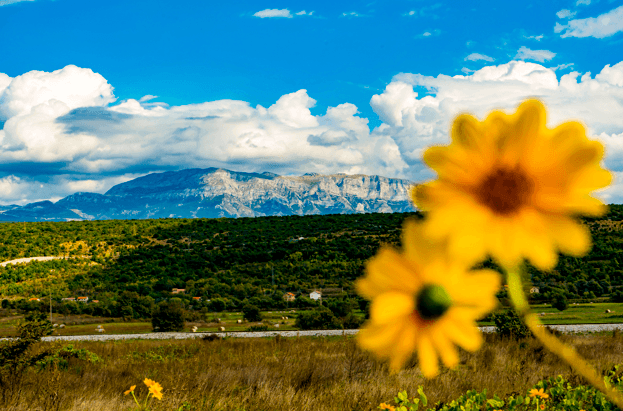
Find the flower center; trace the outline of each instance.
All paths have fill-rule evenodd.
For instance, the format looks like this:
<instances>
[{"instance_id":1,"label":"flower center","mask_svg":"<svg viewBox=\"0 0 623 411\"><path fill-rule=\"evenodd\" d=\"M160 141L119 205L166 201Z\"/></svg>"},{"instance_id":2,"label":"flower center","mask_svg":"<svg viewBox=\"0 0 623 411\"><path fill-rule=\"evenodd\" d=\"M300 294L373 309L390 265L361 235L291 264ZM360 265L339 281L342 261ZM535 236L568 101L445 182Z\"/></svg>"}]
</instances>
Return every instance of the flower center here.
<instances>
[{"instance_id":1,"label":"flower center","mask_svg":"<svg viewBox=\"0 0 623 411\"><path fill-rule=\"evenodd\" d=\"M508 169L498 168L485 178L476 190L476 195L479 201L498 214L505 215L511 214L517 212L522 205L528 202L533 190L533 183L518 166L513 169Z\"/></svg>"},{"instance_id":2,"label":"flower center","mask_svg":"<svg viewBox=\"0 0 623 411\"><path fill-rule=\"evenodd\" d=\"M435 320L442 316L452 304L451 298L443 286L429 284L424 286L420 291L416 297L416 308L420 317L425 320Z\"/></svg>"}]
</instances>

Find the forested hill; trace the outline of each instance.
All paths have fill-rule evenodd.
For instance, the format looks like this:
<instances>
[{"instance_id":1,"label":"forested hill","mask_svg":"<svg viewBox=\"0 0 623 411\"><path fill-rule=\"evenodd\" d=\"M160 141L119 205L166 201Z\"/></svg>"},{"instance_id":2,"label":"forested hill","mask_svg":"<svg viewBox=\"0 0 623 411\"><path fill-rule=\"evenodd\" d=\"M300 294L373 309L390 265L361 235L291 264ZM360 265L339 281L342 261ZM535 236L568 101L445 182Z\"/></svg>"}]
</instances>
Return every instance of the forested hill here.
<instances>
[{"instance_id":1,"label":"forested hill","mask_svg":"<svg viewBox=\"0 0 623 411\"><path fill-rule=\"evenodd\" d=\"M156 300L168 297L172 288L186 288L188 297L225 298L235 307L244 299L277 300L287 291L300 295L317 288L338 288L352 294L354 280L363 274L363 264L384 243L399 246L401 225L406 217L422 218L422 213L325 215L245 218L126 220L18 223L0 224L0 262L24 257L69 255L86 257L0 267L0 298L41 297L51 294L57 297L88 296L92 299L113 300L126 290L140 296L149 295ZM544 274L532 269L533 281L546 288L565 287L566 292L580 296L587 291L596 295L609 293L611 287L623 284L623 252L622 248L623 205L610 205L610 213L602 218L583 218L592 231L594 246L590 254L580 260L563 256L553 273Z\"/></svg>"}]
</instances>

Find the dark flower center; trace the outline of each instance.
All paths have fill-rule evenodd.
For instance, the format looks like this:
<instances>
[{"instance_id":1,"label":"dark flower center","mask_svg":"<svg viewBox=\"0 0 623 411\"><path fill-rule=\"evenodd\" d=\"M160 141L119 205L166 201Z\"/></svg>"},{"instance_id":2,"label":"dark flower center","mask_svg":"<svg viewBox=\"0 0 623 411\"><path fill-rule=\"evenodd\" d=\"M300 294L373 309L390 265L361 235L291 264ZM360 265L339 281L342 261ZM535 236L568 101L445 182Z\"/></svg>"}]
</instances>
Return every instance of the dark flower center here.
<instances>
[{"instance_id":1,"label":"dark flower center","mask_svg":"<svg viewBox=\"0 0 623 411\"><path fill-rule=\"evenodd\" d=\"M503 215L507 215L515 213L519 210L521 206L529 202L533 189L533 182L526 175L521 168L518 166L513 169L496 168L489 176L488 175L476 189L476 195L479 201L498 214Z\"/></svg>"},{"instance_id":2,"label":"dark flower center","mask_svg":"<svg viewBox=\"0 0 623 411\"><path fill-rule=\"evenodd\" d=\"M451 298L443 286L429 284L424 286L416 296L416 308L420 317L425 320L435 320L442 316L452 304Z\"/></svg>"}]
</instances>

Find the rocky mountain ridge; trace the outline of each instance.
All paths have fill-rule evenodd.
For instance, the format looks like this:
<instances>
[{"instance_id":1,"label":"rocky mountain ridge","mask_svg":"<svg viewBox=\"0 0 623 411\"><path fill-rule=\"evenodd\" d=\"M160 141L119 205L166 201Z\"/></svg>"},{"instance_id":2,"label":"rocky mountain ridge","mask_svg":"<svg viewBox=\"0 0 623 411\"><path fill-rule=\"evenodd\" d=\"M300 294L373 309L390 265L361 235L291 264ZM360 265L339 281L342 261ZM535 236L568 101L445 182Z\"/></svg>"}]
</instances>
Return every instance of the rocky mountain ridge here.
<instances>
[{"instance_id":1,"label":"rocky mountain ridge","mask_svg":"<svg viewBox=\"0 0 623 411\"><path fill-rule=\"evenodd\" d=\"M280 176L273 173L247 173L214 168L154 173L114 186L104 194L81 192L73 194L54 203L47 201L32 203L22 206L0 206L0 221L55 221L121 219L246 217L317 214L371 213L381 213L416 211L409 199L409 189L414 183L409 181L378 176L335 174L325 175L310 173L300 176Z\"/></svg>"}]
</instances>

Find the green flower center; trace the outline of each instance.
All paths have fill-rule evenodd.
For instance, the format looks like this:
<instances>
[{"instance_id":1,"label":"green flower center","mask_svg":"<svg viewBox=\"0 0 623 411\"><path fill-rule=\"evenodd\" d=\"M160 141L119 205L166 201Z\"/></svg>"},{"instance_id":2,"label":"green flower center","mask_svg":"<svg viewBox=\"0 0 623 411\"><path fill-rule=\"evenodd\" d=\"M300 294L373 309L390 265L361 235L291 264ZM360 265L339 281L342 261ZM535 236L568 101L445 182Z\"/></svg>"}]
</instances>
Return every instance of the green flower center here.
<instances>
[{"instance_id":1,"label":"green flower center","mask_svg":"<svg viewBox=\"0 0 623 411\"><path fill-rule=\"evenodd\" d=\"M451 298L444 287L430 284L424 286L420 291L416 297L416 308L421 318L425 320L435 320L442 316L449 308L452 304Z\"/></svg>"}]
</instances>

